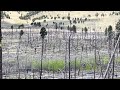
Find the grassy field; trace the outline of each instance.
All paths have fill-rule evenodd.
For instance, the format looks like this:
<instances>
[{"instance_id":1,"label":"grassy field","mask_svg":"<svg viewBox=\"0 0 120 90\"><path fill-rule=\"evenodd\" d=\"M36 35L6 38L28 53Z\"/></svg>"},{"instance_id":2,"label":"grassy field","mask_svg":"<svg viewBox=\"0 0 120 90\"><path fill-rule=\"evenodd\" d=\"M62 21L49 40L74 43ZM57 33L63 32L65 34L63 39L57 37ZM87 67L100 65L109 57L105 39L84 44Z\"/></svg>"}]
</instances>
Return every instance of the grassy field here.
<instances>
[{"instance_id":1,"label":"grassy field","mask_svg":"<svg viewBox=\"0 0 120 90\"><path fill-rule=\"evenodd\" d=\"M114 17L112 15L110 19L110 17L101 18L97 18L97 21L94 17L93 19L88 19L88 21L83 24L84 23L75 23L77 24L72 23L72 25L76 25L77 29L77 33L72 33L72 35L70 39L70 65L73 76L74 76L75 69L78 73L78 71L84 72L83 74L90 72L92 73L92 76L94 76L93 72L97 72L94 74L99 74L101 73L101 69L103 69L103 73L105 71L109 61L108 42L108 37L104 35L106 34L104 32L106 27L108 27L108 25L112 25L113 29L114 32L115 28L115 24L119 17L119 16ZM28 27L21 29L16 29L17 27L16 25L15 29L2 29L2 38L3 36L2 43L2 53L3 73L6 75L11 75L14 73L23 73L23 78L25 73L26 76L26 70L30 68L30 73L32 73L33 75L33 70L40 70L41 68L41 62L42 40L40 35L40 31L41 27L32 27L28 28ZM44 43L43 57L42 68L45 75L45 71L55 72L55 73L61 71L62 73L60 74L63 78L63 72L66 72L68 75L69 67L69 39L70 31L67 30L67 26L70 25L68 20L50 20L51 21L47 21L47 23L42 23L43 25L41 26L45 26L48 23L47 31L48 33L45 38ZM118 48L115 54L115 70L120 64L120 55L118 52ZM62 22L63 21L64 23L63 29L57 28L59 29L55 29L55 27L53 24L54 21L58 23ZM20 30L21 30L25 31L21 38L20 40L19 38L19 34ZM84 27L88 27L88 31L86 35L85 32L82 32L82 28L86 28ZM113 45L113 41L111 46L112 46L111 52L112 54L114 49ZM8 26L6 25L2 25L6 27ZM54 73L53 73L50 75L54 75ZM7 23L2 23L5 24L9 24ZM8 27L10 28L10 24ZM95 19L95 21L91 21L94 20ZM29 73L28 76L30 75Z\"/></svg>"},{"instance_id":2,"label":"grassy field","mask_svg":"<svg viewBox=\"0 0 120 90\"><path fill-rule=\"evenodd\" d=\"M57 71L66 69L65 68L65 61L63 60L44 60L43 63L43 69L46 70L52 70ZM93 62L93 58L88 58L92 60L91 61L87 62L82 63L84 62L80 62L80 60L75 60L77 61L73 60L71 62L71 68L74 69L75 69L75 61L76 63L76 69L80 69L78 68L83 67L82 64L86 64L85 65L84 69L87 70L91 70L94 68L91 66L96 66L97 67L97 65L95 65L95 62ZM33 60L32 63L32 68L37 69L39 69L41 64L40 61ZM104 56L102 60L102 64L105 65L107 65L109 61L109 57L108 56ZM120 57L118 57L118 59L117 57L115 61L118 63L120 63ZM69 65L68 67L68 61L66 66L68 70Z\"/></svg>"}]
</instances>

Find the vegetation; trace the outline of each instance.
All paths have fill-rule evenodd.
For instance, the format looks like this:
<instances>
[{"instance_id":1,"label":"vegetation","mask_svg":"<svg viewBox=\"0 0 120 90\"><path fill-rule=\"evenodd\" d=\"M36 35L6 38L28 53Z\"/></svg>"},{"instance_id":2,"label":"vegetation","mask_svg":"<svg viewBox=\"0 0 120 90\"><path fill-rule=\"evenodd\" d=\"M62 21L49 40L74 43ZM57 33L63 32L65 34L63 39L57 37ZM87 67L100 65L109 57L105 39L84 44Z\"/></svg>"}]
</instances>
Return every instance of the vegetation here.
<instances>
[{"instance_id":1,"label":"vegetation","mask_svg":"<svg viewBox=\"0 0 120 90\"><path fill-rule=\"evenodd\" d=\"M42 79L46 73L53 78L55 78L58 73L61 79L62 78L67 79L84 77L84 74L88 74L90 73L93 75L94 79L98 78L98 73L100 76L100 78L104 78L103 77L104 72L106 72L105 74L109 76L110 73L114 78L114 74L111 74L118 68L116 67L120 65L120 59L118 51L118 47L116 47L116 51L114 51L115 47L119 34L119 21L116 25L116 29L117 33L113 31L113 26L111 25L107 26L105 30L105 33L101 32L96 32L98 28L96 24L96 27L92 24L93 27L85 25L87 21L92 22L89 18L93 16L91 15L87 15L89 16L85 18L75 17L71 17L71 13L68 13L68 15L64 17L58 16L60 15L54 16L50 16L50 20L51 18L50 25L46 19L49 19L49 16L46 15L40 16L33 18L33 22L30 24L34 27L28 27L27 29L23 26L27 24L23 24L19 25L17 29L15 29L14 25L9 26L12 27L7 31L3 32L3 41L2 45L3 49L3 59L4 57L3 66L3 73L5 73L5 76L12 74L15 72L16 74L15 76L20 79L21 78L25 77L25 79L32 76L32 78L37 78L35 77ZM34 14L28 12L27 15L21 15L21 18L26 20L31 19L30 17L39 13L35 11ZM102 17L102 18L106 16L106 14L102 13L97 13L94 15L96 19L97 18ZM59 22L58 18L65 19L62 23L62 21ZM40 19L44 22L35 22L35 20L37 20ZM108 65L111 65L112 69L108 69ZM78 28L78 24L79 24L83 27ZM112 55L114 58L110 59ZM102 28L101 26L100 29ZM114 54L113 51L115 52Z\"/></svg>"},{"instance_id":2,"label":"vegetation","mask_svg":"<svg viewBox=\"0 0 120 90\"><path fill-rule=\"evenodd\" d=\"M6 12L1 11L1 19L8 18L6 19L10 19L10 18L9 14L4 13Z\"/></svg>"},{"instance_id":3,"label":"vegetation","mask_svg":"<svg viewBox=\"0 0 120 90\"><path fill-rule=\"evenodd\" d=\"M19 18L25 20L27 20L31 18L31 16L38 14L38 13L42 11L30 11L24 16L21 15Z\"/></svg>"},{"instance_id":4,"label":"vegetation","mask_svg":"<svg viewBox=\"0 0 120 90\"><path fill-rule=\"evenodd\" d=\"M118 38L120 35L120 20L119 20L116 25L117 34L115 39L118 40ZM120 52L120 40L119 42L119 54Z\"/></svg>"},{"instance_id":5,"label":"vegetation","mask_svg":"<svg viewBox=\"0 0 120 90\"><path fill-rule=\"evenodd\" d=\"M43 68L42 66L43 70L49 71L53 71L53 65L54 67L54 71L59 71L59 70L63 71L65 67L65 65L64 67L65 63L64 60L43 60L42 65L43 63ZM93 65L94 67L96 65L94 61L94 58L92 57L88 59L90 60L88 61L80 62L80 61L78 58L76 61L76 67L77 71L80 67L84 68L85 69L83 70L88 70L88 71L93 69ZM35 69L39 69L41 64L40 62L36 60L32 60L32 68ZM103 65L107 65L109 61L109 56L102 56L101 60ZM71 68L74 69L75 69L75 61L73 60L71 60ZM119 57L114 60L119 63L120 63L120 57ZM68 64L68 62L66 66L67 68L66 67L67 71L69 67ZM83 66L84 64L84 67Z\"/></svg>"}]
</instances>

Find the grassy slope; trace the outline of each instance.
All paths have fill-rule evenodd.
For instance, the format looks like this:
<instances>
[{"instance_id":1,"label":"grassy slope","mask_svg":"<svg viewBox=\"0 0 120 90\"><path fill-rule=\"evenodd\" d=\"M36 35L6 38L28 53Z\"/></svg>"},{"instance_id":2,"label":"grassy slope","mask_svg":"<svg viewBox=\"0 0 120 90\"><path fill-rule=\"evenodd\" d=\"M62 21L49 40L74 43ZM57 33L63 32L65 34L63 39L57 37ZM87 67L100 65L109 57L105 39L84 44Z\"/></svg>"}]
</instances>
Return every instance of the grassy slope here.
<instances>
[{"instance_id":1,"label":"grassy slope","mask_svg":"<svg viewBox=\"0 0 120 90\"><path fill-rule=\"evenodd\" d=\"M94 19L96 18L95 15L96 12L94 11L85 11L87 12L83 11L82 12L74 11L73 12L67 11L51 11L41 12L35 15L31 16L31 20L23 20L19 19L19 15L20 16L22 15L20 14L25 15L29 12L24 12L24 11L20 13L14 11L14 12L12 11L8 11L10 12L5 12L12 18L10 19L4 19L4 21L12 24L29 24L31 23L33 18L39 17L43 15L47 15L48 17L52 16L55 17L53 16L57 17L58 14L60 17L66 16L65 17L68 15L69 12L71 14L71 18L77 17L81 18L79 17L83 17L83 18L88 16L89 13L92 17L89 18L94 18ZM106 13L106 17L105 18L101 18L100 16L97 17L101 19L100 22L96 22L98 23L94 22L86 23L85 25L81 24L76 24L77 27L80 27L89 26L87 25L91 26L93 25L94 27L94 23L97 27L105 27L109 25L112 25L114 29L115 24L118 20L120 17L120 16L110 16L109 18L109 15L110 11L105 11L107 12L101 11L97 12L100 13ZM50 23L51 23L51 19L45 19ZM44 21L42 20L36 20L42 22ZM60 18L58 22L62 20ZM68 25L68 23L65 24Z\"/></svg>"}]
</instances>

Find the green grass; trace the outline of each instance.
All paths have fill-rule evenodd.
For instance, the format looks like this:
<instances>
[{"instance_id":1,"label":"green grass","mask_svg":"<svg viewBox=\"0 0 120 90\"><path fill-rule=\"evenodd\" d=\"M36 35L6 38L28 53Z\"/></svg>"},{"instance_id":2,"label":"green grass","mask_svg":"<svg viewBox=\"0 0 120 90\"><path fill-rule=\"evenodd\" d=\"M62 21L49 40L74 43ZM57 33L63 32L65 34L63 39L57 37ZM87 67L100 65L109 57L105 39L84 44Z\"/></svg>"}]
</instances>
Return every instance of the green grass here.
<instances>
[{"instance_id":1,"label":"green grass","mask_svg":"<svg viewBox=\"0 0 120 90\"><path fill-rule=\"evenodd\" d=\"M51 60L50 62L49 60L48 70L51 70L58 71L59 69L62 70L64 69L64 61L62 60Z\"/></svg>"},{"instance_id":2,"label":"green grass","mask_svg":"<svg viewBox=\"0 0 120 90\"><path fill-rule=\"evenodd\" d=\"M65 68L65 64L64 60L48 60L50 61L46 60L43 60L42 67L44 70L55 71L64 70ZM32 67L33 69L37 69L41 68L41 62L39 61L34 60L33 62L32 60ZM84 70L91 70L92 69L92 65L89 63L85 62L84 64L85 64ZM79 66L82 64L80 64L80 60L76 60L76 69L79 69L81 67L83 66ZM72 69L75 69L75 60L71 60L71 63L70 64ZM67 71L69 67L68 65L68 61L67 63L66 67Z\"/></svg>"},{"instance_id":3,"label":"green grass","mask_svg":"<svg viewBox=\"0 0 120 90\"><path fill-rule=\"evenodd\" d=\"M60 70L58 69L63 70L64 68L64 61L62 60L51 60L47 61L49 60L44 60L42 64L42 67L45 71L46 70L54 71L52 70L56 71ZM32 68L37 69L41 68L41 62L39 61L34 61L36 60L32 61Z\"/></svg>"},{"instance_id":4,"label":"green grass","mask_svg":"<svg viewBox=\"0 0 120 90\"><path fill-rule=\"evenodd\" d=\"M55 71L64 70L65 68L65 61L63 60L43 60L42 66L43 70ZM94 57L90 57L92 58L88 58L90 59L88 60L81 61L81 64L79 59L76 60L76 68L77 70L80 69L88 71L93 70L93 68L96 68L97 66L94 61ZM33 66L30 68L35 69L40 69L41 67L41 62L38 60L32 60L31 65ZM101 60L104 65L107 65L109 61L109 56L101 56ZM71 66L72 67L70 68L75 69L75 60L71 60L71 64L70 62ZM116 61L120 63L120 57L119 57L115 59ZM66 64L66 69L68 70L69 69L68 62ZM15 63L15 60L11 60L8 62L12 63ZM83 64L85 64L85 67L82 67Z\"/></svg>"},{"instance_id":5,"label":"green grass","mask_svg":"<svg viewBox=\"0 0 120 90\"><path fill-rule=\"evenodd\" d=\"M120 63L120 57L119 57L115 59L117 60L116 61Z\"/></svg>"},{"instance_id":6,"label":"green grass","mask_svg":"<svg viewBox=\"0 0 120 90\"><path fill-rule=\"evenodd\" d=\"M103 64L108 64L109 60L109 56L103 56L102 58ZM116 57L115 60L116 62L120 63L120 57Z\"/></svg>"},{"instance_id":7,"label":"green grass","mask_svg":"<svg viewBox=\"0 0 120 90\"><path fill-rule=\"evenodd\" d=\"M109 60L109 56L107 54L106 56L102 56L102 60L103 62L101 63L105 64L108 64Z\"/></svg>"}]
</instances>

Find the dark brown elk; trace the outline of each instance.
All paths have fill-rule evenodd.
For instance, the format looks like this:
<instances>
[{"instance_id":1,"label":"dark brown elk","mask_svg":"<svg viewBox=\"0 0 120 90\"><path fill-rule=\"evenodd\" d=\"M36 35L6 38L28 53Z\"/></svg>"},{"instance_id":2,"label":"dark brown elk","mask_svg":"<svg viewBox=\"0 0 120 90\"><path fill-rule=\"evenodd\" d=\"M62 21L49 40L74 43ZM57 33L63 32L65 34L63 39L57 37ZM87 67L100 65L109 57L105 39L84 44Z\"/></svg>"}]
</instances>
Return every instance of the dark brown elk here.
<instances>
[{"instance_id":1,"label":"dark brown elk","mask_svg":"<svg viewBox=\"0 0 120 90\"><path fill-rule=\"evenodd\" d=\"M22 24L18 26L18 29L23 28L24 28L24 24Z\"/></svg>"}]
</instances>

